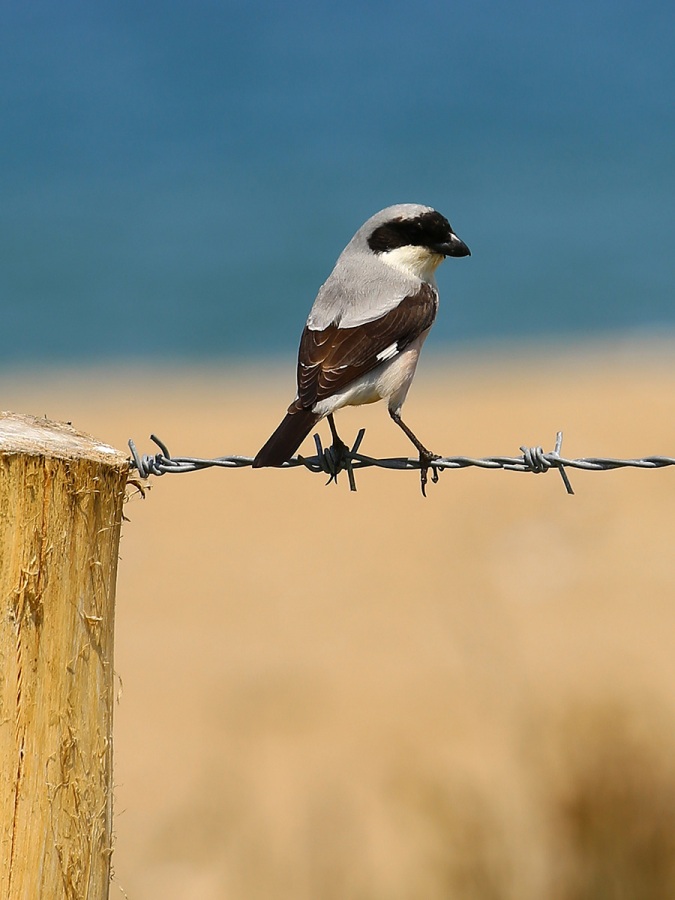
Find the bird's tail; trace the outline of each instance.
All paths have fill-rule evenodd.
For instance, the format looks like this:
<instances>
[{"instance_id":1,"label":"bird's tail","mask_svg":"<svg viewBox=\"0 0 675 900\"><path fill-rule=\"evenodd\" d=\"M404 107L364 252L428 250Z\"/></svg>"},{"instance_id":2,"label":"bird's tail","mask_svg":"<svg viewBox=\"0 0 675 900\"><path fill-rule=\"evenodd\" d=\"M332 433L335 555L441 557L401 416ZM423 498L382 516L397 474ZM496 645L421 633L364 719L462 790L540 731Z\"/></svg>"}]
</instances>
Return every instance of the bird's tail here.
<instances>
[{"instance_id":1,"label":"bird's tail","mask_svg":"<svg viewBox=\"0 0 675 900\"><path fill-rule=\"evenodd\" d=\"M285 418L257 454L252 464L254 468L280 465L291 458L293 454L313 427L322 417L308 409L296 409L293 405Z\"/></svg>"}]
</instances>

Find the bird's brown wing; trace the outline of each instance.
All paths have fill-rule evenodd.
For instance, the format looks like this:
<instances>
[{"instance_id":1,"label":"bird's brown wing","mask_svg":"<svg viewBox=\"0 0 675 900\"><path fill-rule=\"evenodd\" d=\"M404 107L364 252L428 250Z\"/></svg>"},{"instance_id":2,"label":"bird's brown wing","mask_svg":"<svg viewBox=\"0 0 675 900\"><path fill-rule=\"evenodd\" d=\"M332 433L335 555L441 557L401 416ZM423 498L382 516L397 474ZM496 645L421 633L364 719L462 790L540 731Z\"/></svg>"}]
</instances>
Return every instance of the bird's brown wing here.
<instances>
[{"instance_id":1,"label":"bird's brown wing","mask_svg":"<svg viewBox=\"0 0 675 900\"><path fill-rule=\"evenodd\" d=\"M301 339L298 361L298 398L291 407L309 409L317 402L331 396L401 351L433 324L438 306L438 294L431 285L423 283L417 292L406 297L393 309L379 318L350 328L341 328L337 322L320 331L305 327Z\"/></svg>"}]
</instances>

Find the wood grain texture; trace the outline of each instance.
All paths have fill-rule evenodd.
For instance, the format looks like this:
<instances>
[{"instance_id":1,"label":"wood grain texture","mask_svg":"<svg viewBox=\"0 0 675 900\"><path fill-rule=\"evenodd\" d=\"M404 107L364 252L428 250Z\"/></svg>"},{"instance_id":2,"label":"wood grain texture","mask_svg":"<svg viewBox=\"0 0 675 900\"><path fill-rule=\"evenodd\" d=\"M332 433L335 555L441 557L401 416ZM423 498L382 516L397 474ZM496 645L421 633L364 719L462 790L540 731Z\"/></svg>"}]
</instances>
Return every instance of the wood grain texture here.
<instances>
[{"instance_id":1,"label":"wood grain texture","mask_svg":"<svg viewBox=\"0 0 675 900\"><path fill-rule=\"evenodd\" d=\"M9 900L28 900L39 897L97 900L108 897L112 823L112 720L114 695L113 650L115 587L122 507L128 468L124 455L67 426L37 418L0 413L0 896Z\"/></svg>"}]
</instances>

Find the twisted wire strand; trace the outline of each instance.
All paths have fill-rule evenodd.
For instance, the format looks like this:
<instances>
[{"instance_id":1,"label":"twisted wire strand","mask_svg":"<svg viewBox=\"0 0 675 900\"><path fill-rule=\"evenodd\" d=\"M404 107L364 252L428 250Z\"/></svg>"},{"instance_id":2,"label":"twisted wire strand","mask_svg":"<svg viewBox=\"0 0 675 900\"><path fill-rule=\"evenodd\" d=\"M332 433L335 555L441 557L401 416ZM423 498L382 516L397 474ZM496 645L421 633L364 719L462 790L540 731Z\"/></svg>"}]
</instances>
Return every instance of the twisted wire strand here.
<instances>
[{"instance_id":1,"label":"twisted wire strand","mask_svg":"<svg viewBox=\"0 0 675 900\"><path fill-rule=\"evenodd\" d=\"M572 459L561 457L562 432L558 432L554 449L547 452L541 447L521 447L521 456L495 456L480 458L464 456L440 457L433 462L439 470L473 467L542 474L552 468L559 471L567 493L574 494L566 469L579 469L587 471L605 471L629 467L645 469L656 469L675 465L675 458L657 455L634 459L591 457ZM342 470L347 472L351 491L356 491L355 470L372 467L394 470L418 470L422 467L418 458L375 458L358 452L366 430L361 428L351 448L330 446L324 449L319 434L314 435L316 455L308 457L297 455L278 468L296 468L302 466L313 472L328 474L329 482L336 481ZM154 454L139 454L133 439L128 442L131 453L130 466L142 478L173 473L191 472L209 468L243 468L251 465L254 458L242 456L226 456L210 459L191 457L172 457L165 443L153 434L150 438L160 450Z\"/></svg>"}]
</instances>

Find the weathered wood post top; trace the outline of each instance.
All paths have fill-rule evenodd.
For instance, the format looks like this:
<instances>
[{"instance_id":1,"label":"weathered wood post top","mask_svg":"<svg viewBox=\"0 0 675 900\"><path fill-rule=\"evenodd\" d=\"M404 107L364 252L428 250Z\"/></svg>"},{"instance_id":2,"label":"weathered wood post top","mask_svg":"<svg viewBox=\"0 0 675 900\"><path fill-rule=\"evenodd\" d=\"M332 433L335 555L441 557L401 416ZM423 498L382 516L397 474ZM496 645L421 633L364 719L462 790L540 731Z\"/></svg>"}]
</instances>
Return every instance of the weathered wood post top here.
<instances>
[{"instance_id":1,"label":"weathered wood post top","mask_svg":"<svg viewBox=\"0 0 675 900\"><path fill-rule=\"evenodd\" d=\"M0 896L5 900L32 900L36 898L105 900L108 896L112 832L112 721L114 694L113 649L115 589L120 530L128 464L124 454L64 424L28 416L0 412Z\"/></svg>"}]
</instances>

